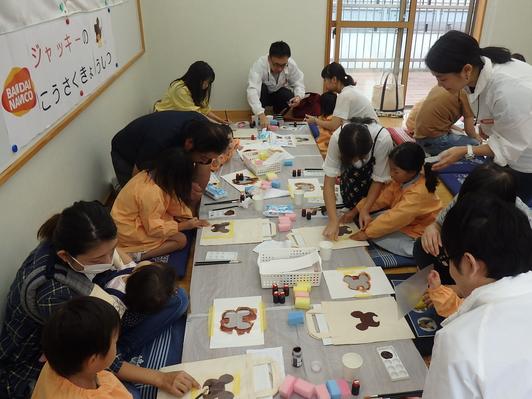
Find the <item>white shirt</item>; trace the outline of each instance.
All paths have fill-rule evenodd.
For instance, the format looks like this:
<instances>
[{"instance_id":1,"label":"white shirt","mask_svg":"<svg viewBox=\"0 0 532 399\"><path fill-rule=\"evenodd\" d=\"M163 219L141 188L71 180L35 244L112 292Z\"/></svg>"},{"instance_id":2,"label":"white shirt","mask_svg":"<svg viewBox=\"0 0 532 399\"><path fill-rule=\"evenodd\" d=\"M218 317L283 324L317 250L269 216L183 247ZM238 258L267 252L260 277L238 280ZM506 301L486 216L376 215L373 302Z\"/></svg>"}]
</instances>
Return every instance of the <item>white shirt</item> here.
<instances>
[{"instance_id":1,"label":"white shirt","mask_svg":"<svg viewBox=\"0 0 532 399\"><path fill-rule=\"evenodd\" d=\"M489 138L487 143L495 155L494 161L501 166L509 166L519 172L532 173L532 65L516 60L511 61L504 64L493 64L489 58L483 56L484 66L479 76L474 93L470 92L469 88L466 88L473 113L478 113L477 120L482 130Z\"/></svg>"},{"instance_id":2,"label":"white shirt","mask_svg":"<svg viewBox=\"0 0 532 399\"><path fill-rule=\"evenodd\" d=\"M266 86L269 93L275 92L284 87L292 89L295 96L303 98L305 94L304 75L292 58L289 57L288 64L280 74L276 77L271 71L270 65L268 61L268 55L260 57L253 65L249 71L247 93L247 99L254 115L258 115L264 113L264 109L260 101L261 90L263 82Z\"/></svg>"},{"instance_id":3,"label":"white shirt","mask_svg":"<svg viewBox=\"0 0 532 399\"><path fill-rule=\"evenodd\" d=\"M423 399L500 399L504 398L521 399L532 398L532 346L530 342L532 298L532 271L513 277L508 277L476 289L463 302L457 312L441 323L443 327L436 335L432 358L423 393Z\"/></svg>"},{"instance_id":4,"label":"white shirt","mask_svg":"<svg viewBox=\"0 0 532 399\"><path fill-rule=\"evenodd\" d=\"M393 148L393 141L387 129L384 129L378 134L382 126L377 123L373 123L367 126L371 136L375 144L374 151L375 162L371 180L384 183L390 180L389 163L389 154ZM332 135L330 140L326 157L322 167L326 176L332 177L336 177L340 175L342 169L341 156L338 143L340 132L342 127L339 127ZM362 161L358 161L353 164L357 167L361 167L371 159L371 150L367 157ZM377 139L375 143L375 136Z\"/></svg>"},{"instance_id":5,"label":"white shirt","mask_svg":"<svg viewBox=\"0 0 532 399\"><path fill-rule=\"evenodd\" d=\"M376 112L368 99L356 89L356 87L352 85L348 85L343 88L341 92L337 96L336 103L333 115L340 118L345 121L347 121L354 117L360 117L362 118L367 117L378 120Z\"/></svg>"}]
</instances>

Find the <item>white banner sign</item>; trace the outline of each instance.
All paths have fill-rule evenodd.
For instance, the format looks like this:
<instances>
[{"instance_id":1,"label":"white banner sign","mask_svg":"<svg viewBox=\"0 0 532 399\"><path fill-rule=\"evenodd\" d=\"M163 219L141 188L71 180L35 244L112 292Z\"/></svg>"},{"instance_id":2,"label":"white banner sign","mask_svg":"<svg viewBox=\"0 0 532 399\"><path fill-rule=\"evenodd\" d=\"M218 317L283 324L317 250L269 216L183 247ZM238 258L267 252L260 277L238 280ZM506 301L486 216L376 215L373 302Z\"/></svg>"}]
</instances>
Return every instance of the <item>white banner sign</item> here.
<instances>
[{"instance_id":1,"label":"white banner sign","mask_svg":"<svg viewBox=\"0 0 532 399\"><path fill-rule=\"evenodd\" d=\"M4 118L13 152L17 151L64 116L89 95L118 69L119 64L116 53L109 8L93 12L76 14L67 19L63 18L0 36L0 84L2 81L1 112Z\"/></svg>"},{"instance_id":2,"label":"white banner sign","mask_svg":"<svg viewBox=\"0 0 532 399\"><path fill-rule=\"evenodd\" d=\"M109 7L123 2L125 0L27 0L1 0L0 25L0 34L10 32L61 17L69 16L75 13L93 11L103 8Z\"/></svg>"}]
</instances>

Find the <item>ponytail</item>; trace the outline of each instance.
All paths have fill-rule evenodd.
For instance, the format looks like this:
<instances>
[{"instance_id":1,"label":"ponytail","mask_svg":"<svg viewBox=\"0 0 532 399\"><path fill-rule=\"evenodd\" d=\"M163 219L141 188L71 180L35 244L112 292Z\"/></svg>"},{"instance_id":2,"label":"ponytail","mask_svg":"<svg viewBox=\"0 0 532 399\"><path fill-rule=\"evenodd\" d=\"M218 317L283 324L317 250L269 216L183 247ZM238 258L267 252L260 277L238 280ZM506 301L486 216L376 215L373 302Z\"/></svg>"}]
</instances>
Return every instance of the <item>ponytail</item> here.
<instances>
[{"instance_id":1,"label":"ponytail","mask_svg":"<svg viewBox=\"0 0 532 399\"><path fill-rule=\"evenodd\" d=\"M425 63L430 70L437 73L457 73L461 72L464 66L468 64L478 67L482 67L484 63L482 59L482 55L488 58L495 64L502 64L511 61L511 54L508 49L500 47L490 47L480 48L477 40L473 37L463 32L453 30L448 32L439 38L430 49L425 58Z\"/></svg>"},{"instance_id":2,"label":"ponytail","mask_svg":"<svg viewBox=\"0 0 532 399\"><path fill-rule=\"evenodd\" d=\"M373 140L369 131L369 130L365 124L355 123L348 123L340 131L338 139L338 144L342 166L346 167L350 166L353 162L364 158L369 154L373 145Z\"/></svg>"},{"instance_id":3,"label":"ponytail","mask_svg":"<svg viewBox=\"0 0 532 399\"><path fill-rule=\"evenodd\" d=\"M357 85L352 77L352 76L347 74L343 66L338 63L334 62L329 64L322 70L321 75L322 79L330 79L335 78L339 81L345 86L352 86Z\"/></svg>"},{"instance_id":4,"label":"ponytail","mask_svg":"<svg viewBox=\"0 0 532 399\"><path fill-rule=\"evenodd\" d=\"M429 193L434 193L439 182L438 183L437 175L432 169L433 164L431 163L426 163L424 164L425 184L426 188Z\"/></svg>"},{"instance_id":5,"label":"ponytail","mask_svg":"<svg viewBox=\"0 0 532 399\"><path fill-rule=\"evenodd\" d=\"M55 214L46 221L39 229L37 234L37 238L42 241L51 241L61 216L60 214Z\"/></svg>"},{"instance_id":6,"label":"ponytail","mask_svg":"<svg viewBox=\"0 0 532 399\"><path fill-rule=\"evenodd\" d=\"M490 59L493 63L498 64L503 64L508 62L512 60L512 55L509 49L502 47L495 47L489 46L491 47L485 47L480 49L480 54Z\"/></svg>"},{"instance_id":7,"label":"ponytail","mask_svg":"<svg viewBox=\"0 0 532 399\"><path fill-rule=\"evenodd\" d=\"M85 201L80 201L63 210L60 214L54 215L39 228L37 235L41 241L50 241L56 251L64 250L73 256L85 253L100 242L112 240L116 238L117 232L116 226L108 211L100 202L96 201L89 202Z\"/></svg>"},{"instance_id":8,"label":"ponytail","mask_svg":"<svg viewBox=\"0 0 532 399\"><path fill-rule=\"evenodd\" d=\"M355 123L361 124L368 125L375 123L376 123L376 120L370 117L354 117L350 119L350 122Z\"/></svg>"}]
</instances>

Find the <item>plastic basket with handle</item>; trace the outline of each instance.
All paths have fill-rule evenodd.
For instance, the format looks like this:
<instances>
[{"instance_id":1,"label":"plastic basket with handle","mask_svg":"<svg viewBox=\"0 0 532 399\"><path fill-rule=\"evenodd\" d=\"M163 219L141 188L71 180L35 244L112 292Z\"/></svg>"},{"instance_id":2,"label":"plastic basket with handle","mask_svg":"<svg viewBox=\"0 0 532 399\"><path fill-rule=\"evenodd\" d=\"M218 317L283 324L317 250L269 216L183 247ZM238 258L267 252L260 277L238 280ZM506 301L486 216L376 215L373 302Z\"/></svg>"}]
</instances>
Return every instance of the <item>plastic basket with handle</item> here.
<instances>
[{"instance_id":1,"label":"plastic basket with handle","mask_svg":"<svg viewBox=\"0 0 532 399\"><path fill-rule=\"evenodd\" d=\"M319 262L312 271L304 270L271 274L260 274L261 284L262 288L271 288L274 283L281 285L287 284L289 287L293 287L299 282L310 282L312 286L319 286L321 282L322 268L321 256ZM258 260L259 267L272 260L294 258L300 257L308 254L312 252L316 252L317 248L286 248L278 249L260 250Z\"/></svg>"},{"instance_id":2,"label":"plastic basket with handle","mask_svg":"<svg viewBox=\"0 0 532 399\"><path fill-rule=\"evenodd\" d=\"M246 167L253 172L256 176L264 175L269 172L277 173L281 171L281 161L277 162L274 162L270 164L265 164L263 161L261 165L256 165L255 160L260 160L260 151L256 151L247 151L242 153L243 160Z\"/></svg>"}]
</instances>

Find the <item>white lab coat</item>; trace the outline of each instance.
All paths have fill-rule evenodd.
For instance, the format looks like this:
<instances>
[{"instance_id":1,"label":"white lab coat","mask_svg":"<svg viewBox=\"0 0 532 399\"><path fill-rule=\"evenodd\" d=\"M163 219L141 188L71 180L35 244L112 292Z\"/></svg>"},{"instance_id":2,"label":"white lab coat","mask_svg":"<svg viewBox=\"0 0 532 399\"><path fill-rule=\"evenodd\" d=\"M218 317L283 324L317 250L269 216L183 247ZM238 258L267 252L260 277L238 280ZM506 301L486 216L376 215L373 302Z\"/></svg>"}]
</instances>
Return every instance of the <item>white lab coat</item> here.
<instances>
[{"instance_id":1,"label":"white lab coat","mask_svg":"<svg viewBox=\"0 0 532 399\"><path fill-rule=\"evenodd\" d=\"M489 137L488 144L495 155L494 161L501 166L509 166L519 172L532 173L532 66L528 64L517 60L513 60L504 64L493 64L488 57L482 57L484 64L473 93L466 87L471 107L483 132Z\"/></svg>"},{"instance_id":2,"label":"white lab coat","mask_svg":"<svg viewBox=\"0 0 532 399\"><path fill-rule=\"evenodd\" d=\"M456 313L447 318L442 324L443 328L436 334L431 363L424 389L423 399L528 399L532 398L532 346L530 336L532 328L532 271L513 277L508 277L476 289L464 301Z\"/></svg>"},{"instance_id":3,"label":"white lab coat","mask_svg":"<svg viewBox=\"0 0 532 399\"><path fill-rule=\"evenodd\" d=\"M267 55L260 57L253 65L249 71L247 93L247 99L254 115L258 115L264 113L264 109L260 101L261 89L263 82L266 86L269 93L275 92L281 88L286 87L292 89L295 96L303 98L305 94L304 79L304 75L292 58L289 58L287 67L280 73L277 80L271 71Z\"/></svg>"}]
</instances>

